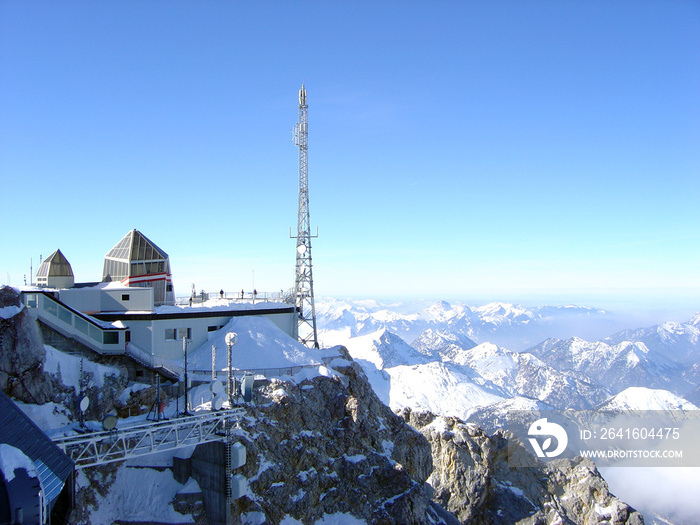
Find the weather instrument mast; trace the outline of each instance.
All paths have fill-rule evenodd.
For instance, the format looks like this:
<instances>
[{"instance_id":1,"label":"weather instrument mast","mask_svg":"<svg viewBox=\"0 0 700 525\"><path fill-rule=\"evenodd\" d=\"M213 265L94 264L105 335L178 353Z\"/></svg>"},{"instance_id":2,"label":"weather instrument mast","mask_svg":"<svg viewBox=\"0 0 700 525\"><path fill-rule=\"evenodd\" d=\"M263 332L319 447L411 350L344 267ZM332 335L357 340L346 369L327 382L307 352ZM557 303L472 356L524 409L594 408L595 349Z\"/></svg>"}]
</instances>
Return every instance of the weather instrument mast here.
<instances>
[{"instance_id":1,"label":"weather instrument mast","mask_svg":"<svg viewBox=\"0 0 700 525\"><path fill-rule=\"evenodd\" d=\"M291 237L297 239L296 258L295 303L298 310L298 337L300 342L309 347L319 348L317 333L313 286L311 246L311 237L309 213L308 174L308 106L306 100L306 91L303 83L299 93L299 119L294 130L295 143L299 149L299 196L297 237Z\"/></svg>"}]
</instances>

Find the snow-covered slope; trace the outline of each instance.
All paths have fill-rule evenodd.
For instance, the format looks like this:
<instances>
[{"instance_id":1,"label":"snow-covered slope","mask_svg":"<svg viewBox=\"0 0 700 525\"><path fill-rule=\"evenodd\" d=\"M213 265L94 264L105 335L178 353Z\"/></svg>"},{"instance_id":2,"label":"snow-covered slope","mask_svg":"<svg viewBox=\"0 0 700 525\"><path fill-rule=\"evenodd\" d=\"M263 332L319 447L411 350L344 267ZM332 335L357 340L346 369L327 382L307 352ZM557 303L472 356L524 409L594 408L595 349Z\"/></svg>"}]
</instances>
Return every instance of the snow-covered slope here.
<instances>
[{"instance_id":1,"label":"snow-covered slope","mask_svg":"<svg viewBox=\"0 0 700 525\"><path fill-rule=\"evenodd\" d=\"M371 363L380 370L401 365L412 365L430 362L432 355L428 352L424 353L415 348L393 333L385 329L381 329L373 333L348 340L346 346L354 359Z\"/></svg>"},{"instance_id":2,"label":"snow-covered slope","mask_svg":"<svg viewBox=\"0 0 700 525\"><path fill-rule=\"evenodd\" d=\"M603 411L631 411L654 410L660 411L679 410L700 410L697 406L682 398L666 390L645 388L643 387L630 387L612 397L597 408Z\"/></svg>"},{"instance_id":3,"label":"snow-covered slope","mask_svg":"<svg viewBox=\"0 0 700 525\"><path fill-rule=\"evenodd\" d=\"M390 397L387 404L396 411L406 406L419 411L428 411L432 413L466 419L474 407L484 406L503 400L505 395L499 395L498 390L488 386L478 384L471 375L458 367L437 361L411 366L405 365L397 366L386 370L389 376L390 385L389 389Z\"/></svg>"},{"instance_id":4,"label":"snow-covered slope","mask_svg":"<svg viewBox=\"0 0 700 525\"><path fill-rule=\"evenodd\" d=\"M422 333L413 341L412 346L423 354L435 357L440 356L442 360L449 362L461 354L464 350L475 347L478 344L462 334L457 334L442 330L428 329Z\"/></svg>"},{"instance_id":5,"label":"snow-covered slope","mask_svg":"<svg viewBox=\"0 0 700 525\"><path fill-rule=\"evenodd\" d=\"M225 338L227 333L236 332L237 340L232 349L232 366L240 370L283 368L301 365L316 365L321 363L321 354L308 348L291 338L270 320L263 316L242 316L233 318L230 322L218 331L212 333L210 340L199 347L190 351L188 355L188 365L191 370L211 370L212 356L212 345L217 346L216 365L218 370L226 369L228 359Z\"/></svg>"},{"instance_id":6,"label":"snow-covered slope","mask_svg":"<svg viewBox=\"0 0 700 525\"><path fill-rule=\"evenodd\" d=\"M349 339L346 343L349 353L363 367L380 398L395 410L408 406L415 410L428 410L436 414L464 418L475 409L518 396L525 396L557 408L590 408L610 396L608 391L579 374L560 372L530 354L518 353L490 343L476 345L465 336L429 330L417 338L416 348L387 330L381 330L372 334Z\"/></svg>"},{"instance_id":7,"label":"snow-covered slope","mask_svg":"<svg viewBox=\"0 0 700 525\"><path fill-rule=\"evenodd\" d=\"M493 432L502 428L508 428L512 411L532 411L553 410L556 408L544 402L521 396L515 396L515 397L484 406L473 409L466 420L489 432Z\"/></svg>"}]
</instances>

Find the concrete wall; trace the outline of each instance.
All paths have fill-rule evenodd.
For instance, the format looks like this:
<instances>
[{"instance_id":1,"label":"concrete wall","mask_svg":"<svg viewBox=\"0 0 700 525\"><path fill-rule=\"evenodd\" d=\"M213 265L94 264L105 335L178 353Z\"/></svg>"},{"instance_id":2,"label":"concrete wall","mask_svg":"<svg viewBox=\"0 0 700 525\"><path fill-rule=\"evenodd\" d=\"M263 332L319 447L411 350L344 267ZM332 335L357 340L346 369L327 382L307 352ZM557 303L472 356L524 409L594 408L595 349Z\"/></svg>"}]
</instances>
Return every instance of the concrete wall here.
<instances>
[{"instance_id":1,"label":"concrete wall","mask_svg":"<svg viewBox=\"0 0 700 525\"><path fill-rule=\"evenodd\" d=\"M88 288L76 288L60 289L58 298L64 303L81 312L87 313L104 312L149 311L153 310L153 289L149 288L127 287L109 288L92 287Z\"/></svg>"},{"instance_id":2,"label":"concrete wall","mask_svg":"<svg viewBox=\"0 0 700 525\"><path fill-rule=\"evenodd\" d=\"M152 311L154 303L154 293L153 288L127 287L114 289L110 288L102 289L101 304L101 312L120 311Z\"/></svg>"},{"instance_id":3,"label":"concrete wall","mask_svg":"<svg viewBox=\"0 0 700 525\"><path fill-rule=\"evenodd\" d=\"M46 284L47 287L60 289L61 288L69 288L75 285L74 276L48 276Z\"/></svg>"},{"instance_id":4,"label":"concrete wall","mask_svg":"<svg viewBox=\"0 0 700 525\"><path fill-rule=\"evenodd\" d=\"M207 518L210 525L226 525L226 477L225 466L226 462L224 442L213 442L197 446L191 457L191 475L198 483L202 491Z\"/></svg>"},{"instance_id":5,"label":"concrete wall","mask_svg":"<svg viewBox=\"0 0 700 525\"><path fill-rule=\"evenodd\" d=\"M130 334L130 342L148 353L152 353L154 343L153 339L154 339L152 326L152 322L148 321L124 321L123 324L127 326L127 330Z\"/></svg>"},{"instance_id":6,"label":"concrete wall","mask_svg":"<svg viewBox=\"0 0 700 525\"><path fill-rule=\"evenodd\" d=\"M298 340L298 317L296 313L289 314L277 314L267 315L268 319L272 320L274 324L278 326L283 331L295 340Z\"/></svg>"},{"instance_id":7,"label":"concrete wall","mask_svg":"<svg viewBox=\"0 0 700 525\"><path fill-rule=\"evenodd\" d=\"M59 300L65 304L81 312L86 313L99 312L101 308L101 297L100 290L96 288L72 288L68 289L63 289L59 290Z\"/></svg>"},{"instance_id":8,"label":"concrete wall","mask_svg":"<svg viewBox=\"0 0 700 525\"><path fill-rule=\"evenodd\" d=\"M175 360L183 358L183 346L181 338L175 339L166 339L166 330L174 330L177 338L177 329L189 329L190 333L190 337L188 340L188 349L192 350L207 342L210 334L209 327L215 327L218 329L226 324L230 321L231 317L205 317L202 318L168 319L151 321L152 325L153 343L153 350L156 355L161 356L167 359Z\"/></svg>"}]
</instances>

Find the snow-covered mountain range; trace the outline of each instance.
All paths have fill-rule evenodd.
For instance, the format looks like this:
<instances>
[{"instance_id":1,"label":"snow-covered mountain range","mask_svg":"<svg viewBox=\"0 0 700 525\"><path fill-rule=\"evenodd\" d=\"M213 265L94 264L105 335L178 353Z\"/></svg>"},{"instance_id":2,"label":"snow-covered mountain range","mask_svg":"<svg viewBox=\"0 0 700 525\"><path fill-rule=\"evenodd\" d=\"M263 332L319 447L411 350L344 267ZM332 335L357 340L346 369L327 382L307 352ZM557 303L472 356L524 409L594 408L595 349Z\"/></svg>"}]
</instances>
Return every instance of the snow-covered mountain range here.
<instances>
[{"instance_id":1,"label":"snow-covered mountain range","mask_svg":"<svg viewBox=\"0 0 700 525\"><path fill-rule=\"evenodd\" d=\"M443 301L430 305L381 304L375 301L350 301L329 300L316 302L321 343L344 345L363 368L378 396L394 410L428 411L445 416L454 416L491 432L516 425L513 411L536 411L573 408L623 413L644 410L672 412L674 418L690 416L700 405L700 313L685 322L667 322L649 327L632 329L620 323L621 316L603 310L578 306L526 308L506 303L493 303L482 306L452 305ZM676 468L669 468L673 475L655 469L635 468L633 477L610 468L608 472L616 482L610 487L623 494L643 512L652 525L694 522L694 495L687 498L677 496L689 486L699 487L698 469L690 469L676 482ZM669 495L665 503L646 496L639 486L654 485L661 474L668 477Z\"/></svg>"},{"instance_id":2,"label":"snow-covered mountain range","mask_svg":"<svg viewBox=\"0 0 700 525\"><path fill-rule=\"evenodd\" d=\"M320 338L326 344L344 344L365 370L379 396L395 410L406 406L464 419L488 406L497 411L518 401L521 406L539 402L553 409L591 409L612 401L614 397L629 388L646 389L650 409L662 409L659 399L669 399L668 409L693 406L700 394L700 314L685 323L669 322L646 328L619 331L596 340L583 340L578 334L598 332L613 326L612 314L603 310L577 306L528 308L504 303L493 303L482 306L452 305L443 301L418 309L399 304L384 305L373 301L330 301L319 301L317 308ZM636 405L644 406L645 393L636 390ZM667 391L671 397L655 395L658 390ZM539 335L545 335L537 344L530 343ZM551 333L563 334L565 338L552 338Z\"/></svg>"},{"instance_id":3,"label":"snow-covered mountain range","mask_svg":"<svg viewBox=\"0 0 700 525\"><path fill-rule=\"evenodd\" d=\"M383 304L373 300L359 301L326 299L316 302L317 321L323 332L322 337L324 342L329 344L372 333L384 327L410 343L426 330L431 329L463 335L477 342L487 341L515 350L523 350L551 337L566 338L574 334L584 337L601 337L613 333L618 325L615 317L605 310L570 305L561 307L547 306L528 308L512 304L496 302L480 306L471 306L464 304L453 304L443 301L431 304L423 302Z\"/></svg>"}]
</instances>

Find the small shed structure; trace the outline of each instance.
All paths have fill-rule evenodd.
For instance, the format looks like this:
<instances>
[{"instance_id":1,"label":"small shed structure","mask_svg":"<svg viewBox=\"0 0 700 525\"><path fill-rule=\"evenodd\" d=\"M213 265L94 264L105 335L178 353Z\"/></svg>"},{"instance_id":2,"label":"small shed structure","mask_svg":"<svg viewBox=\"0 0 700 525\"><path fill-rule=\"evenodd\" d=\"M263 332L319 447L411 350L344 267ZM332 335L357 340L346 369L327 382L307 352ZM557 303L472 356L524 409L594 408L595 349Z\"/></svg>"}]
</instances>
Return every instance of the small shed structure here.
<instances>
[{"instance_id":1,"label":"small shed structure","mask_svg":"<svg viewBox=\"0 0 700 525\"><path fill-rule=\"evenodd\" d=\"M0 473L0 523L4 517L10 516L9 523L15 523L18 515L22 517L22 523L64 523L74 504L74 464L32 420L7 396L0 390L0 446L0 463L3 467Z\"/></svg>"}]
</instances>

